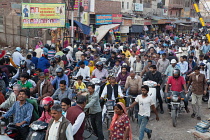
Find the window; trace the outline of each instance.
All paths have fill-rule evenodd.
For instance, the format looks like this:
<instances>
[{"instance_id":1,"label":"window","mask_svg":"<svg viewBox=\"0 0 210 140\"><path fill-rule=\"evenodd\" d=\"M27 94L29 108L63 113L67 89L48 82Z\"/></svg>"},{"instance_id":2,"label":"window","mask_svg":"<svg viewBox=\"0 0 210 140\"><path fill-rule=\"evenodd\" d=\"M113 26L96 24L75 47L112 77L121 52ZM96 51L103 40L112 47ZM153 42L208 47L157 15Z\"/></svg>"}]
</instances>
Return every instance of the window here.
<instances>
[{"instance_id":1,"label":"window","mask_svg":"<svg viewBox=\"0 0 210 140\"><path fill-rule=\"evenodd\" d=\"M172 15L172 11L171 10L170 15Z\"/></svg>"},{"instance_id":2,"label":"window","mask_svg":"<svg viewBox=\"0 0 210 140\"><path fill-rule=\"evenodd\" d=\"M122 2L122 9L124 9L124 2Z\"/></svg>"},{"instance_id":3,"label":"window","mask_svg":"<svg viewBox=\"0 0 210 140\"><path fill-rule=\"evenodd\" d=\"M127 9L129 9L129 2L127 2Z\"/></svg>"}]
</instances>

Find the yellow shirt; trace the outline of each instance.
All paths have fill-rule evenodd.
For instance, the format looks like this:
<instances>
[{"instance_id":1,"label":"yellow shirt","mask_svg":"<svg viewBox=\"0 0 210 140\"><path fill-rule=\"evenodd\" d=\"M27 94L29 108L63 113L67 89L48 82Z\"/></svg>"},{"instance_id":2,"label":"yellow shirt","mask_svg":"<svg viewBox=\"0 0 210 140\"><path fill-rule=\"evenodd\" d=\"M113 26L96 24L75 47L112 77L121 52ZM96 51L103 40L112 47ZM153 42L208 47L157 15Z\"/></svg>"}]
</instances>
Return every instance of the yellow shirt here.
<instances>
[{"instance_id":1,"label":"yellow shirt","mask_svg":"<svg viewBox=\"0 0 210 140\"><path fill-rule=\"evenodd\" d=\"M128 59L131 55L130 51L126 50L126 52L122 51L122 54L123 52Z\"/></svg>"},{"instance_id":2,"label":"yellow shirt","mask_svg":"<svg viewBox=\"0 0 210 140\"><path fill-rule=\"evenodd\" d=\"M80 86L77 81L74 83L75 88L78 89L85 89L86 87L86 85L82 82Z\"/></svg>"}]
</instances>

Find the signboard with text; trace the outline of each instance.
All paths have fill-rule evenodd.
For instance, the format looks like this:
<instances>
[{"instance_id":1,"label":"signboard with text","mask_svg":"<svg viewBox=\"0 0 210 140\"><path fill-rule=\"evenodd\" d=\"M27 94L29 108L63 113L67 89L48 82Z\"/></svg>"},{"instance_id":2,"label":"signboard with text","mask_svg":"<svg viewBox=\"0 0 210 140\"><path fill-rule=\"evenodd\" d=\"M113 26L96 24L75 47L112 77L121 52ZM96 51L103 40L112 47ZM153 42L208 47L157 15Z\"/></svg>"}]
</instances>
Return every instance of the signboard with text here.
<instances>
[{"instance_id":1,"label":"signboard with text","mask_svg":"<svg viewBox=\"0 0 210 140\"><path fill-rule=\"evenodd\" d=\"M107 24L112 24L112 15L110 14L108 15L96 15L96 25Z\"/></svg>"},{"instance_id":2,"label":"signboard with text","mask_svg":"<svg viewBox=\"0 0 210 140\"><path fill-rule=\"evenodd\" d=\"M52 28L65 27L65 4L58 4L40 3L22 3L22 28Z\"/></svg>"},{"instance_id":3,"label":"signboard with text","mask_svg":"<svg viewBox=\"0 0 210 140\"><path fill-rule=\"evenodd\" d=\"M110 14L108 15L96 15L96 25L107 24L121 24L122 22L122 14Z\"/></svg>"},{"instance_id":4,"label":"signboard with text","mask_svg":"<svg viewBox=\"0 0 210 140\"><path fill-rule=\"evenodd\" d=\"M122 14L112 14L112 23L122 23Z\"/></svg>"},{"instance_id":5,"label":"signboard with text","mask_svg":"<svg viewBox=\"0 0 210 140\"><path fill-rule=\"evenodd\" d=\"M143 11L143 4L139 3L134 3L134 11Z\"/></svg>"}]
</instances>

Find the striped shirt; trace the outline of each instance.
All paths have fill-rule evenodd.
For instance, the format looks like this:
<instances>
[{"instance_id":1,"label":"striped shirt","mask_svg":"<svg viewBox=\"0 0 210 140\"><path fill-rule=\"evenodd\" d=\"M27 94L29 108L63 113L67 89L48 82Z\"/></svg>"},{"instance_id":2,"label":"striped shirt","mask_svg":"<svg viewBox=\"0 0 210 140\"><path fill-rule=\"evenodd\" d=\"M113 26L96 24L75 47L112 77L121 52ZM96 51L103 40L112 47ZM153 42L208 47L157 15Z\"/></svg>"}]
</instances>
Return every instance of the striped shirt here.
<instances>
[{"instance_id":1,"label":"striped shirt","mask_svg":"<svg viewBox=\"0 0 210 140\"><path fill-rule=\"evenodd\" d=\"M56 52L55 50L49 50L48 53L48 59L50 59L55 56Z\"/></svg>"},{"instance_id":2,"label":"striped shirt","mask_svg":"<svg viewBox=\"0 0 210 140\"><path fill-rule=\"evenodd\" d=\"M33 105L29 103L26 100L25 105L24 103L21 107L20 105L20 101L16 101L6 114L2 115L4 118L8 118L10 116L14 114L14 123L17 124L15 123L20 123L24 121L28 122L24 124L20 127L22 127L30 125L30 123L32 116L33 109Z\"/></svg>"}]
</instances>

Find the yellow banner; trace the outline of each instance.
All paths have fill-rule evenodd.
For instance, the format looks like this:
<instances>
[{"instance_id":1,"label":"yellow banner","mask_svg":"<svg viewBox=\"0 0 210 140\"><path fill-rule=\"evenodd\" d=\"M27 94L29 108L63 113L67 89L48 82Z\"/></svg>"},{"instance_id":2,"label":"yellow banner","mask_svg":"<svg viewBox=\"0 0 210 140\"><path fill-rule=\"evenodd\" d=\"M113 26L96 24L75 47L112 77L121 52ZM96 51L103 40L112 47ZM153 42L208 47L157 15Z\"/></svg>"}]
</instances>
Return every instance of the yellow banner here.
<instances>
[{"instance_id":1,"label":"yellow banner","mask_svg":"<svg viewBox=\"0 0 210 140\"><path fill-rule=\"evenodd\" d=\"M50 28L65 27L65 4L58 4L40 3L22 3L22 28Z\"/></svg>"}]
</instances>

